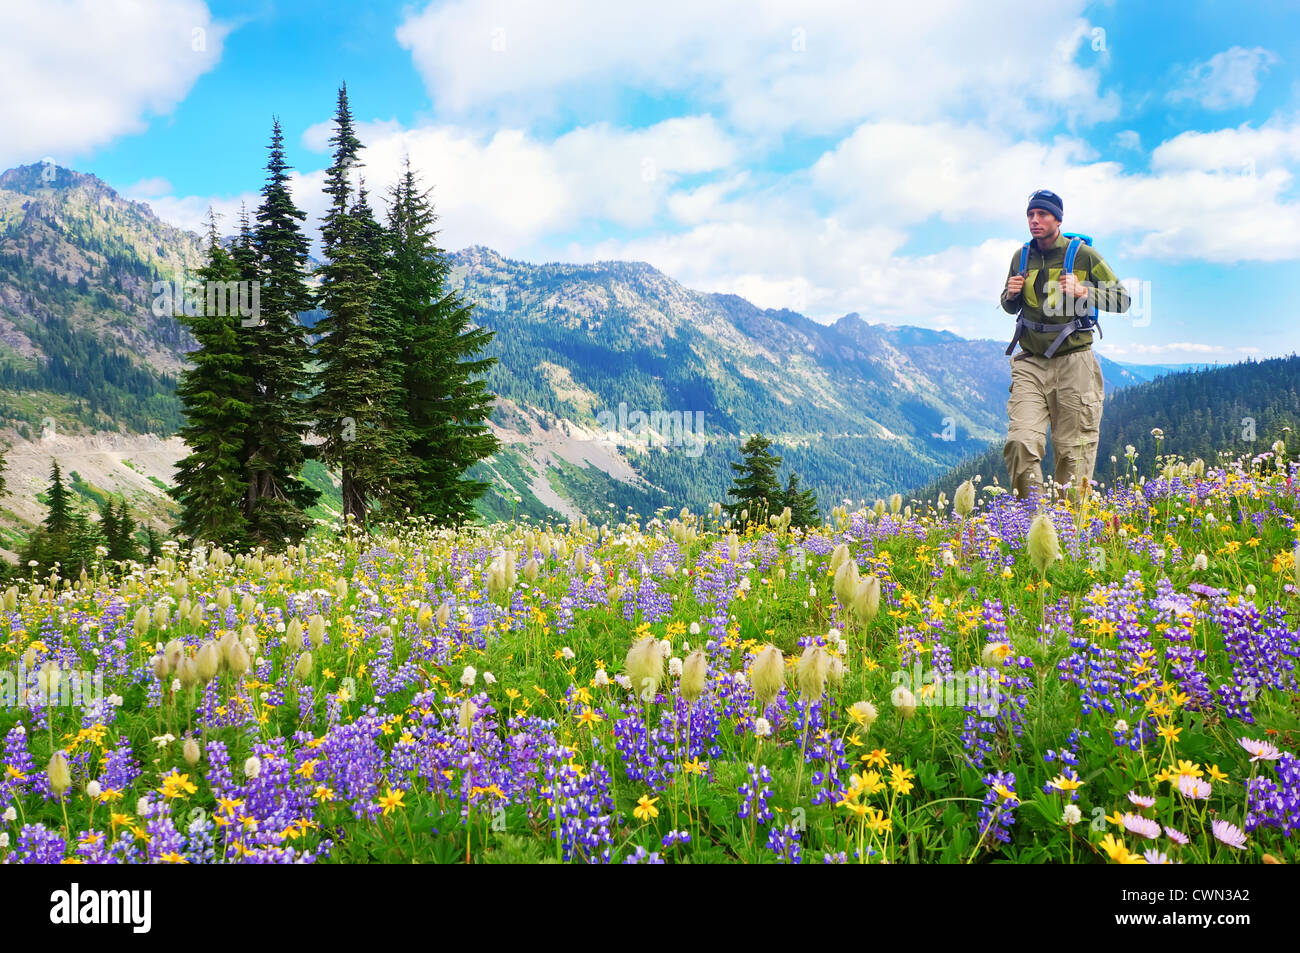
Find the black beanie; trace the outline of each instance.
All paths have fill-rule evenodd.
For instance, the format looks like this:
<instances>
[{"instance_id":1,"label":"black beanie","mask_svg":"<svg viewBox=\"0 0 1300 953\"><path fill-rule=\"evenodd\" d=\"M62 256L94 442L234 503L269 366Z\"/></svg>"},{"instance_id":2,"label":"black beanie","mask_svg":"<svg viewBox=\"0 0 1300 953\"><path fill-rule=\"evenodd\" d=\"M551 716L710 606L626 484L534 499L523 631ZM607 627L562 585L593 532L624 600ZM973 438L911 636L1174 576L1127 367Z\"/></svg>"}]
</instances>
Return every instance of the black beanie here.
<instances>
[{"instance_id":1,"label":"black beanie","mask_svg":"<svg viewBox=\"0 0 1300 953\"><path fill-rule=\"evenodd\" d=\"M1059 221L1063 221L1063 202L1059 196L1049 190L1038 190L1031 194L1026 212L1036 208L1046 210L1055 216Z\"/></svg>"}]
</instances>

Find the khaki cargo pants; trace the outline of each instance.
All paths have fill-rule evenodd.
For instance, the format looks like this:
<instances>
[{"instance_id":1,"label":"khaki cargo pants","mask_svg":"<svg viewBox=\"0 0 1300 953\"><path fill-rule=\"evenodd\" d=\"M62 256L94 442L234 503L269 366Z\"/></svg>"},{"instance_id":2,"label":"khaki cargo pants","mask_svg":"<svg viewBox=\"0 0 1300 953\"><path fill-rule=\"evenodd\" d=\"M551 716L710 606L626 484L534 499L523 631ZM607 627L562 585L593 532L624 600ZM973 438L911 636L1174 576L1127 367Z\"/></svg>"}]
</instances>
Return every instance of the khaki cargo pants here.
<instances>
[{"instance_id":1,"label":"khaki cargo pants","mask_svg":"<svg viewBox=\"0 0 1300 953\"><path fill-rule=\"evenodd\" d=\"M1042 484L1041 464L1050 422L1055 458L1055 482L1077 490L1092 478L1097 450L1104 395L1103 375L1091 347L1069 353L1049 358L1034 356L1022 351L1011 360L1011 383L1008 404L1008 434L1004 449L1004 458L1012 488L1023 498L1040 492Z\"/></svg>"}]
</instances>

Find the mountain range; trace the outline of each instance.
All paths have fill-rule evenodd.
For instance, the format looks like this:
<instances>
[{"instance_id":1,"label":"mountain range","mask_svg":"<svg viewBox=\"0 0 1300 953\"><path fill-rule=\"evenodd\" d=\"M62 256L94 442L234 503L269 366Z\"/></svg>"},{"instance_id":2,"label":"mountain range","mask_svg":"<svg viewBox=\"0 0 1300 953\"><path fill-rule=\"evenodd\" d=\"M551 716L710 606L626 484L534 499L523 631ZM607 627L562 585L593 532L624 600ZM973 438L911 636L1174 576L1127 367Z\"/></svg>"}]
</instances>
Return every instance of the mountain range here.
<instances>
[{"instance_id":1,"label":"mountain range","mask_svg":"<svg viewBox=\"0 0 1300 953\"><path fill-rule=\"evenodd\" d=\"M488 379L499 399L491 420L505 447L475 470L494 485L479 505L484 517L596 515L630 507L645 515L661 507L700 506L724 497L742 441L754 431L771 436L786 465L816 492L823 507L925 485L1004 434L1008 371L1003 342L964 339L947 332L870 323L854 312L828 324L785 309L763 309L736 295L693 291L643 262L530 264L475 245L450 255L450 284L476 305L475 321L496 332L489 353L500 359ZM0 411L13 445L9 455L94 470L86 493L125 493L148 519L167 522L165 455L185 453L173 434L183 418L173 391L192 341L173 315L155 313L153 285L193 271L202 263L201 237L164 223L143 203L126 200L95 176L41 163L0 173ZM41 489L44 464L12 467L5 516L15 534L39 517L25 501ZM1109 392L1140 383L1168 370L1100 360ZM86 463L106 432L123 447L142 434L151 460L143 466L127 448L102 467ZM318 467L313 480L331 497L333 478Z\"/></svg>"}]
</instances>

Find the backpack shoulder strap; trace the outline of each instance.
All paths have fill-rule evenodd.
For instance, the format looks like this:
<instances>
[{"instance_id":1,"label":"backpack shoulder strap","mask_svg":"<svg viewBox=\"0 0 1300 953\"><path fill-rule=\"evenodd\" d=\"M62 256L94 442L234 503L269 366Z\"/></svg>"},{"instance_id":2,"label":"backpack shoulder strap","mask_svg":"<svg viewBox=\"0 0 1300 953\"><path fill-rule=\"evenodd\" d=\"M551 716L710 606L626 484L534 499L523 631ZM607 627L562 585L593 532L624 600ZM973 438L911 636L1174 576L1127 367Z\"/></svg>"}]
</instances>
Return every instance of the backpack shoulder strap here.
<instances>
[{"instance_id":1,"label":"backpack shoulder strap","mask_svg":"<svg viewBox=\"0 0 1300 953\"><path fill-rule=\"evenodd\" d=\"M1020 259L1018 273L1022 278L1027 274L1030 249L1033 242L1032 240L1023 244L1020 254Z\"/></svg>"},{"instance_id":2,"label":"backpack shoulder strap","mask_svg":"<svg viewBox=\"0 0 1300 953\"><path fill-rule=\"evenodd\" d=\"M1072 272L1074 269L1074 264L1080 247L1083 243L1080 238L1074 237L1070 241L1065 253L1063 265L1063 272Z\"/></svg>"},{"instance_id":3,"label":"backpack shoulder strap","mask_svg":"<svg viewBox=\"0 0 1300 953\"><path fill-rule=\"evenodd\" d=\"M1062 275L1073 272L1076 258L1080 247L1086 243L1091 247L1091 241L1087 236L1073 235L1064 255ZM1084 326L1096 327L1100 334L1100 328L1096 321L1096 309L1089 304L1081 320L1077 322L1082 330Z\"/></svg>"}]
</instances>

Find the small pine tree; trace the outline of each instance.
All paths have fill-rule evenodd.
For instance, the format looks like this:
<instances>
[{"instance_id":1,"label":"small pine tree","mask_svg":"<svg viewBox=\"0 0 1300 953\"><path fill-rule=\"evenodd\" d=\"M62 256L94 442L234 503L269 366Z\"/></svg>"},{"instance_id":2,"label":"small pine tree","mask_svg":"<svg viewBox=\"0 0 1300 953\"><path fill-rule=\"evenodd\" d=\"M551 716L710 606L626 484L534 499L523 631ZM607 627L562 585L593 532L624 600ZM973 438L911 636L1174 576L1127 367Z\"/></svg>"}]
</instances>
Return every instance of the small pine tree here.
<instances>
[{"instance_id":1,"label":"small pine tree","mask_svg":"<svg viewBox=\"0 0 1300 953\"><path fill-rule=\"evenodd\" d=\"M63 536L55 537L41 524L29 536L19 555L19 562L23 572L30 571L34 577L44 576L55 561L63 561L60 549Z\"/></svg>"},{"instance_id":2,"label":"small pine tree","mask_svg":"<svg viewBox=\"0 0 1300 953\"><path fill-rule=\"evenodd\" d=\"M116 560L115 553L120 547L120 522L111 499L100 504L99 508L100 518L100 531L104 537L106 546L109 551L109 560Z\"/></svg>"},{"instance_id":3,"label":"small pine tree","mask_svg":"<svg viewBox=\"0 0 1300 953\"><path fill-rule=\"evenodd\" d=\"M161 540L157 532L152 525L146 525L144 529L146 540L146 555L151 562L161 557L162 553L161 546Z\"/></svg>"},{"instance_id":4,"label":"small pine tree","mask_svg":"<svg viewBox=\"0 0 1300 953\"><path fill-rule=\"evenodd\" d=\"M789 507L791 511L791 527L805 528L820 524L820 513L816 493L811 489L800 491L799 486L799 476L791 472L781 499L780 510Z\"/></svg>"},{"instance_id":5,"label":"small pine tree","mask_svg":"<svg viewBox=\"0 0 1300 953\"><path fill-rule=\"evenodd\" d=\"M88 571L98 558L95 549L105 544L105 539L99 528L91 522L87 514L79 506L72 511L67 539L66 557L62 562L62 575L69 578L77 576L83 571Z\"/></svg>"},{"instance_id":6,"label":"small pine tree","mask_svg":"<svg viewBox=\"0 0 1300 953\"><path fill-rule=\"evenodd\" d=\"M43 524L52 536L61 536L67 533L71 526L71 507L67 489L63 482L60 469L57 460L52 460L50 475L51 482L49 490L48 512Z\"/></svg>"},{"instance_id":7,"label":"small pine tree","mask_svg":"<svg viewBox=\"0 0 1300 953\"><path fill-rule=\"evenodd\" d=\"M769 515L774 512L779 513L783 505L784 496L776 475L782 458L768 452L772 442L761 434L753 434L741 448L743 462L729 464L738 475L727 495L735 497L735 503L724 504L724 508L735 525L744 533L750 525L766 523ZM748 511L747 517L741 518L744 511Z\"/></svg>"},{"instance_id":8,"label":"small pine tree","mask_svg":"<svg viewBox=\"0 0 1300 953\"><path fill-rule=\"evenodd\" d=\"M114 518L116 529L116 538L108 544L110 551L109 558L116 562L126 562L140 559L140 552L138 544L135 538L136 524L129 512L127 504L124 498L120 498Z\"/></svg>"}]
</instances>

